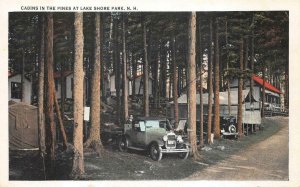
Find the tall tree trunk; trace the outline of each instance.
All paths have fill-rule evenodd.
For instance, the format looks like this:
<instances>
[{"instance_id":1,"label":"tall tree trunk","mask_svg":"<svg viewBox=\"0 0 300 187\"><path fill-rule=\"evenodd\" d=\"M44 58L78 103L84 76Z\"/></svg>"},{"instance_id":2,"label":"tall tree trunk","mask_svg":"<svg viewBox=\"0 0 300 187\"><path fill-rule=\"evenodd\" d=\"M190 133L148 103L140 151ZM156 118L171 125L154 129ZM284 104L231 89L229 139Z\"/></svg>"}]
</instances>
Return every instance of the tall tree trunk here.
<instances>
[{"instance_id":1,"label":"tall tree trunk","mask_svg":"<svg viewBox=\"0 0 300 187\"><path fill-rule=\"evenodd\" d=\"M21 102L25 102L25 52L23 48L22 51L22 57L21 72Z\"/></svg>"},{"instance_id":2,"label":"tall tree trunk","mask_svg":"<svg viewBox=\"0 0 300 187\"><path fill-rule=\"evenodd\" d=\"M243 56L244 62L244 70L248 70L248 56L249 54L248 55L249 46L248 48L249 43L248 45L249 41L247 35L246 38L244 40L244 58ZM246 80L248 79L246 75L244 80L243 78L243 90L247 89L246 88L245 81L246 78Z\"/></svg>"},{"instance_id":3,"label":"tall tree trunk","mask_svg":"<svg viewBox=\"0 0 300 187\"><path fill-rule=\"evenodd\" d=\"M188 107L189 105L188 122L190 131L189 135L189 139L194 159L198 159L199 158L199 154L197 150L197 146L196 139L197 139L196 132L196 58L195 60L196 52L195 48L196 42L196 14L197 13L193 12L190 15L189 19L188 36L189 34L188 47L188 78L189 82L188 89Z\"/></svg>"},{"instance_id":4,"label":"tall tree trunk","mask_svg":"<svg viewBox=\"0 0 300 187\"><path fill-rule=\"evenodd\" d=\"M218 37L219 39L218 26L218 18L216 18L215 23L215 38L214 36L215 42L214 40L215 45L214 49L214 53L215 59L214 57L215 62L215 66L214 70L215 70L214 78L215 78L214 82L215 86L214 97L214 137L215 139L219 139L220 137L220 110L219 91L219 84L220 80L219 73L219 66L220 62L219 61L219 44Z\"/></svg>"},{"instance_id":5,"label":"tall tree trunk","mask_svg":"<svg viewBox=\"0 0 300 187\"><path fill-rule=\"evenodd\" d=\"M173 56L172 54L173 60L172 58L173 62L173 92L174 110L175 128L179 127L178 126L179 119L178 106L178 73L177 69L176 54L176 48L175 44L176 40L175 36L173 36L172 43L172 48Z\"/></svg>"},{"instance_id":6,"label":"tall tree trunk","mask_svg":"<svg viewBox=\"0 0 300 187\"><path fill-rule=\"evenodd\" d=\"M102 150L102 146L100 138L101 114L101 108L100 89L101 69L100 44L101 44L100 39L100 22L101 18L100 17L100 13L95 13L95 19L94 21L95 25L94 42L95 40L94 47L94 61L92 71L91 97L90 120L91 124L90 133L88 138L84 145L86 147L92 147L96 153L100 156Z\"/></svg>"},{"instance_id":7,"label":"tall tree trunk","mask_svg":"<svg viewBox=\"0 0 300 187\"><path fill-rule=\"evenodd\" d=\"M56 113L60 128L60 131L63 138L63 148L66 149L67 149L67 138L64 127L63 123L63 119L61 113L58 102L57 100L55 91L54 90L53 97L54 97L55 109Z\"/></svg>"},{"instance_id":8,"label":"tall tree trunk","mask_svg":"<svg viewBox=\"0 0 300 187\"><path fill-rule=\"evenodd\" d=\"M289 57L288 52L286 57L285 72L285 89L284 96L285 106L288 110L289 106Z\"/></svg>"},{"instance_id":9,"label":"tall tree trunk","mask_svg":"<svg viewBox=\"0 0 300 187\"><path fill-rule=\"evenodd\" d=\"M148 86L149 88L148 82L149 78L148 69L148 62L147 45L147 33L145 21L145 15L142 15L142 24L143 32L144 50L144 59L143 74L144 86L143 84L144 100L144 114L145 116L149 116L149 91Z\"/></svg>"},{"instance_id":10,"label":"tall tree trunk","mask_svg":"<svg viewBox=\"0 0 300 187\"><path fill-rule=\"evenodd\" d=\"M123 91L123 122L125 122L128 118L128 92L127 75L127 66L126 49L126 33L125 16L123 12L122 17L122 27L123 33L122 31L123 49L123 53L122 51L123 57Z\"/></svg>"},{"instance_id":11,"label":"tall tree trunk","mask_svg":"<svg viewBox=\"0 0 300 187\"><path fill-rule=\"evenodd\" d=\"M250 93L249 91L250 104L252 104L253 100L252 102L253 92L253 87L254 83L252 78L254 73L254 30L252 27L251 32L251 50L250 65L250 69L252 73L251 72L250 81ZM253 12L252 19L252 24L254 27L254 14Z\"/></svg>"},{"instance_id":12,"label":"tall tree trunk","mask_svg":"<svg viewBox=\"0 0 300 187\"><path fill-rule=\"evenodd\" d=\"M119 24L115 23L115 29L114 48L115 46L114 50L115 72L115 85L117 101L116 116L116 122L119 126L121 123L121 99L120 86L121 80L120 63L120 59L119 42L119 38L118 25Z\"/></svg>"},{"instance_id":13,"label":"tall tree trunk","mask_svg":"<svg viewBox=\"0 0 300 187\"><path fill-rule=\"evenodd\" d=\"M244 55L245 53L244 58L244 69L247 70L248 68L248 53L249 49L248 45L249 41L247 36L245 39L245 44L244 49L245 47Z\"/></svg>"},{"instance_id":14,"label":"tall tree trunk","mask_svg":"<svg viewBox=\"0 0 300 187\"><path fill-rule=\"evenodd\" d=\"M160 71L159 88L160 88L159 95L160 96L164 98L166 98L166 62L167 64L166 59L166 50L163 46L165 45L163 44L162 43L161 49L160 56L161 54L160 59Z\"/></svg>"},{"instance_id":15,"label":"tall tree trunk","mask_svg":"<svg viewBox=\"0 0 300 187\"><path fill-rule=\"evenodd\" d=\"M264 118L265 116L265 106L264 108L265 104L265 95L266 97L265 92L265 73L266 69L264 64L263 66L262 75L263 82L262 93L262 104L261 113L261 117Z\"/></svg>"},{"instance_id":16,"label":"tall tree trunk","mask_svg":"<svg viewBox=\"0 0 300 187\"><path fill-rule=\"evenodd\" d=\"M158 72L160 60L160 50L158 50L157 55L157 60L155 62L154 69L153 73L154 71L153 77L154 75L154 91L153 89L154 95L155 107L158 108L158 104L159 90L159 76Z\"/></svg>"},{"instance_id":17,"label":"tall tree trunk","mask_svg":"<svg viewBox=\"0 0 300 187\"><path fill-rule=\"evenodd\" d=\"M228 20L226 16L225 29L226 51L226 67L228 73L229 65L229 56L228 41ZM230 85L230 81L231 81L229 76L227 74L227 87L228 99L227 97L228 101L228 114L230 117L231 113L231 96Z\"/></svg>"},{"instance_id":18,"label":"tall tree trunk","mask_svg":"<svg viewBox=\"0 0 300 187\"><path fill-rule=\"evenodd\" d=\"M46 111L46 150L47 156L46 158L47 162L46 167L47 171L46 171L48 180L49 179L53 179L55 172L54 174L55 168L55 131L54 108L53 110L54 103L54 99L53 94L55 91L54 81L53 74L53 14L51 13L47 13L46 20L46 34L45 32L46 37L45 44L46 42L45 51L46 55L47 73L47 90Z\"/></svg>"},{"instance_id":19,"label":"tall tree trunk","mask_svg":"<svg viewBox=\"0 0 300 187\"><path fill-rule=\"evenodd\" d=\"M243 38L241 38L240 45L240 69L241 75L239 75L238 84L238 109L237 118L238 132L238 136L241 137L243 136L242 124L243 114L243 80L242 76L243 68L243 62L244 46L244 42Z\"/></svg>"},{"instance_id":20,"label":"tall tree trunk","mask_svg":"<svg viewBox=\"0 0 300 187\"><path fill-rule=\"evenodd\" d=\"M83 25L83 13L77 13L76 11L75 16L74 25L75 33L74 50L75 48L74 55L74 86L73 84L74 90L74 127L73 138L74 150L73 165L71 175L72 178L80 178L84 172L84 166L83 143L83 94L83 83L84 79L83 66L83 48L84 44Z\"/></svg>"},{"instance_id":21,"label":"tall tree trunk","mask_svg":"<svg viewBox=\"0 0 300 187\"><path fill-rule=\"evenodd\" d=\"M43 14L41 17L40 23L41 25L41 35L40 42L41 40L40 46L39 65L39 80L38 85L39 83L38 92L38 112L39 136L39 146L40 152L42 156L46 153L45 140L45 123L44 118L45 120L44 109L44 87L45 63L45 18Z\"/></svg>"},{"instance_id":22,"label":"tall tree trunk","mask_svg":"<svg viewBox=\"0 0 300 187\"><path fill-rule=\"evenodd\" d=\"M212 41L213 43L212 36L212 17L210 17L209 28L210 26L210 34L208 56L208 78L207 82L208 92L208 111L207 116L208 114L207 129L207 143L210 144L211 142L211 136L212 118L212 95L213 91L212 86L212 64L213 60L212 49Z\"/></svg>"},{"instance_id":23,"label":"tall tree trunk","mask_svg":"<svg viewBox=\"0 0 300 187\"><path fill-rule=\"evenodd\" d=\"M137 66L137 62L136 58L138 58L134 55L133 54L132 64L133 62L132 66L133 70L132 83L132 96L135 97L136 91L136 82Z\"/></svg>"},{"instance_id":24,"label":"tall tree trunk","mask_svg":"<svg viewBox=\"0 0 300 187\"><path fill-rule=\"evenodd\" d=\"M199 51L197 55L198 57L199 63L200 79L199 83L200 87L199 86L200 103L200 137L200 146L203 146L204 144L203 129L203 125L204 121L203 116L204 111L203 108L203 76L202 72L203 58L202 38L201 27L201 23L199 19L199 31L198 29L199 36L198 43Z\"/></svg>"}]
</instances>

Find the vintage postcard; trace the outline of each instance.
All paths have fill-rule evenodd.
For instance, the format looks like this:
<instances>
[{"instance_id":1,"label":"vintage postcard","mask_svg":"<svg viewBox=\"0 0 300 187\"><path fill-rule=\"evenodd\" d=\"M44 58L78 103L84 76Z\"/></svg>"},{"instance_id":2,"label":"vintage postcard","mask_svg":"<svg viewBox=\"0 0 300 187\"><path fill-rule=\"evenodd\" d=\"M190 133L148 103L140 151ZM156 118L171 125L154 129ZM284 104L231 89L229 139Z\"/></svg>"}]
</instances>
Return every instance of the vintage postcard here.
<instances>
[{"instance_id":1,"label":"vintage postcard","mask_svg":"<svg viewBox=\"0 0 300 187\"><path fill-rule=\"evenodd\" d=\"M88 1L64 2L42 1L3 1L1 9L1 86L1 107L3 126L1 131L0 186L39 186L43 184L65 186L131 185L164 186L199 185L218 186L222 185L239 186L299 186L299 129L297 125L297 107L300 102L298 98L299 42L299 1L261 1L245 2L237 1L191 1L175 1L156 2L152 1L106 1L96 2Z\"/></svg>"}]
</instances>

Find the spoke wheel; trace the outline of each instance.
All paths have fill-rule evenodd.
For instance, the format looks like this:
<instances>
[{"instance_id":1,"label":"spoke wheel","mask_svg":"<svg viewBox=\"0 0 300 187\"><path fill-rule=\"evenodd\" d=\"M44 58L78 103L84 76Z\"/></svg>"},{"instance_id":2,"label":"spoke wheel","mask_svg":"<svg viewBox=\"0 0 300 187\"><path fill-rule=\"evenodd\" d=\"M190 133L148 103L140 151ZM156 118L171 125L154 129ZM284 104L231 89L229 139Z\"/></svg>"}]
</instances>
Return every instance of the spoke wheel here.
<instances>
[{"instance_id":1,"label":"spoke wheel","mask_svg":"<svg viewBox=\"0 0 300 187\"><path fill-rule=\"evenodd\" d=\"M188 158L189 154L189 151L185 152L182 152L178 154L179 157L184 160ZM182 145L181 148L184 149L186 148L186 145Z\"/></svg>"},{"instance_id":2,"label":"spoke wheel","mask_svg":"<svg viewBox=\"0 0 300 187\"><path fill-rule=\"evenodd\" d=\"M128 146L127 141L125 137L124 137L120 138L120 139L118 143L119 150L122 152L126 152L128 148Z\"/></svg>"},{"instance_id":3,"label":"spoke wheel","mask_svg":"<svg viewBox=\"0 0 300 187\"><path fill-rule=\"evenodd\" d=\"M150 156L152 160L156 161L160 161L162 157L162 155L161 148L156 144L152 144L150 147Z\"/></svg>"}]
</instances>

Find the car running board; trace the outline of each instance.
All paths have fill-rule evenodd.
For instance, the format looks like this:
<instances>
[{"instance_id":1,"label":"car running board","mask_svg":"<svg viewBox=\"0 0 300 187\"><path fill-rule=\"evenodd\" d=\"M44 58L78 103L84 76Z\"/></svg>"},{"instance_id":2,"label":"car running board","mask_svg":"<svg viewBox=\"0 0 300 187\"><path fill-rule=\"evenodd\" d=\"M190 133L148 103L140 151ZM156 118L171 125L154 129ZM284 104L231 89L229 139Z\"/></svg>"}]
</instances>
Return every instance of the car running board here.
<instances>
[{"instance_id":1,"label":"car running board","mask_svg":"<svg viewBox=\"0 0 300 187\"><path fill-rule=\"evenodd\" d=\"M145 149L134 147L129 146L128 148L131 149L142 151L145 150Z\"/></svg>"}]
</instances>

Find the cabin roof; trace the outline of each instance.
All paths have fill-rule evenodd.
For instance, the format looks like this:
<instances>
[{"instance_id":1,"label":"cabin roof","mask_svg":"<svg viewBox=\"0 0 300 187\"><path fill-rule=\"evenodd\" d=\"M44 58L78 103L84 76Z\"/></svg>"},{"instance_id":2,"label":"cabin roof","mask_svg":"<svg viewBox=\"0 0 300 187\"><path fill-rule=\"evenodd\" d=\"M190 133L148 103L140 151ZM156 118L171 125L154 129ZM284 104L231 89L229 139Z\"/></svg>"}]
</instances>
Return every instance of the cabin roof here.
<instances>
[{"instance_id":1,"label":"cabin roof","mask_svg":"<svg viewBox=\"0 0 300 187\"><path fill-rule=\"evenodd\" d=\"M228 105L228 93L227 91L225 92L219 92L219 97L220 105ZM232 90L231 92L230 90L231 105L238 105L238 90ZM187 102L187 94L182 94L178 99L178 104L186 104ZM208 93L204 93L203 96L203 104L208 104ZM243 97L243 103L248 94L249 94L249 90L243 90L243 94L242 99ZM196 104L199 105L200 103L200 94L196 94ZM255 98L254 98L255 102L259 99ZM214 97L212 94L212 100L213 102ZM169 103L174 103L173 101Z\"/></svg>"},{"instance_id":2,"label":"cabin roof","mask_svg":"<svg viewBox=\"0 0 300 187\"><path fill-rule=\"evenodd\" d=\"M8 78L11 78L18 75L22 75L21 74L16 72L12 73L11 71L8 71ZM26 80L31 81L30 76L32 75L30 73L26 73L24 77L26 78L24 79L28 79Z\"/></svg>"},{"instance_id":3,"label":"cabin roof","mask_svg":"<svg viewBox=\"0 0 300 187\"><path fill-rule=\"evenodd\" d=\"M265 82L265 88L270 91L280 94L282 94L282 92L266 81ZM252 81L253 80L260 85L263 86L263 84L264 80L260 77L257 75L253 75L252 77Z\"/></svg>"}]
</instances>

